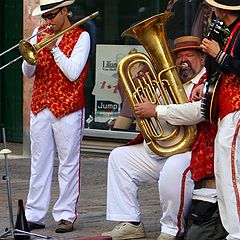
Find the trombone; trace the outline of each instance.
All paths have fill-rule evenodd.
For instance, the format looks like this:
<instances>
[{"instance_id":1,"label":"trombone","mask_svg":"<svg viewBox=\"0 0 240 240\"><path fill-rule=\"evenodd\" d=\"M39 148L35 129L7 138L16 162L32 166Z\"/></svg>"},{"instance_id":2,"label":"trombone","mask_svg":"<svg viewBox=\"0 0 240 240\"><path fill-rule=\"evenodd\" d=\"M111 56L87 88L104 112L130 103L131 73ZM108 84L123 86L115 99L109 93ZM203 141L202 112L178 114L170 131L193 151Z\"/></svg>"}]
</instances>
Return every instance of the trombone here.
<instances>
[{"instance_id":1,"label":"trombone","mask_svg":"<svg viewBox=\"0 0 240 240\"><path fill-rule=\"evenodd\" d=\"M0 70L4 69L6 67L22 58L32 65L36 65L38 61L38 52L44 47L48 45L60 36L64 34L79 25L83 24L87 21L99 15L99 12L97 11L76 22L68 28L54 35L47 39L45 39L38 43L33 45L28 41L37 35L47 30L47 29L52 27L53 26L49 25L44 29L38 32L32 36L26 39L22 39L19 43L10 48L2 53L0 53L0 57L13 49L14 49L18 47L19 48L20 56L14 59L0 68Z\"/></svg>"},{"instance_id":2,"label":"trombone","mask_svg":"<svg viewBox=\"0 0 240 240\"><path fill-rule=\"evenodd\" d=\"M36 36L40 34L48 29L49 29L53 26L49 25L47 27L33 35L27 38L26 41L28 41L35 37ZM20 44L21 40L19 43L15 45L1 53L0 52L0 57L4 55L14 49L20 46ZM0 68L0 70L4 69L6 67L22 58L22 56L20 56L16 58L6 64Z\"/></svg>"}]
</instances>

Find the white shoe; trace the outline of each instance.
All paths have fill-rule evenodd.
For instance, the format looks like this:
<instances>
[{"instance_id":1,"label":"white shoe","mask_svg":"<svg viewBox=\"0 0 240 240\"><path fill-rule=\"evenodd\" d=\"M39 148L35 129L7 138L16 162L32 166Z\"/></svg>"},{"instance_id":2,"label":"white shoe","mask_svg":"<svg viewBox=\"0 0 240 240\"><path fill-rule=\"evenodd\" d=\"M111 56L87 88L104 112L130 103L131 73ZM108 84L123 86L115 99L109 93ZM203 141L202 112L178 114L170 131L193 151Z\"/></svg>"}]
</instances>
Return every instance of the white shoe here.
<instances>
[{"instance_id":1,"label":"white shoe","mask_svg":"<svg viewBox=\"0 0 240 240\"><path fill-rule=\"evenodd\" d=\"M144 226L142 222L139 225L135 225L130 223L124 222L125 223L121 223L115 227L114 227L112 231L102 233L102 236L111 236L113 240L117 240L130 239L144 238L146 234L145 233Z\"/></svg>"},{"instance_id":2,"label":"white shoe","mask_svg":"<svg viewBox=\"0 0 240 240\"><path fill-rule=\"evenodd\" d=\"M177 238L175 236L164 233L161 233L157 239L158 240L174 240Z\"/></svg>"}]
</instances>

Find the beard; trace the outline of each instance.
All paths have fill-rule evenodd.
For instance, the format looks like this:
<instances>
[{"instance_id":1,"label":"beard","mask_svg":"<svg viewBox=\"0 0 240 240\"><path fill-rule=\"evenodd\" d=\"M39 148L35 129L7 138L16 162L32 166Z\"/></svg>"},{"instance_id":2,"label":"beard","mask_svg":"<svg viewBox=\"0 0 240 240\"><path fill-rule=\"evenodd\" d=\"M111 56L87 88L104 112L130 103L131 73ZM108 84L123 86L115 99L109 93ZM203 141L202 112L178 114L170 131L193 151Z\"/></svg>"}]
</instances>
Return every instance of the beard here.
<instances>
[{"instance_id":1,"label":"beard","mask_svg":"<svg viewBox=\"0 0 240 240\"><path fill-rule=\"evenodd\" d=\"M190 62L186 62L188 65L187 69L186 67L182 68L179 69L179 75L183 83L187 82L188 81L193 78L196 74L196 70L195 72Z\"/></svg>"}]
</instances>

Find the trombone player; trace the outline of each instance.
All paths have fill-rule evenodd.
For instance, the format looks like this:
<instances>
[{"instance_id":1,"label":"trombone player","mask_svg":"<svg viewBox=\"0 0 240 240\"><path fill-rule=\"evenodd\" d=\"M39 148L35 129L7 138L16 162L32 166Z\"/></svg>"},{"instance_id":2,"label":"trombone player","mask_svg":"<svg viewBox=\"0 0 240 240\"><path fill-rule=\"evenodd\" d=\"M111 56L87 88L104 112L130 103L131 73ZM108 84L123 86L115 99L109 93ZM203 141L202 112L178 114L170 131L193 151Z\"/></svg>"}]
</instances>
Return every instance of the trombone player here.
<instances>
[{"instance_id":1,"label":"trombone player","mask_svg":"<svg viewBox=\"0 0 240 240\"><path fill-rule=\"evenodd\" d=\"M59 165L58 172L59 196L53 207L52 212L53 217L57 224L55 232L60 233L69 232L73 230L73 225L78 216L76 210L80 192L80 145L83 134L85 107L84 85L87 73L87 63L90 47L90 37L88 33L78 26L68 31L38 52L38 63L35 65L31 65L24 60L22 66L23 74L28 78L35 77L31 102L30 125L31 151L31 173L29 191L26 206L26 216L30 230L45 228L45 219L48 211L50 199L52 178L54 167L54 163L55 153L58 152ZM31 39L31 43L35 44L70 27L69 13L68 6L74 3L75 0L61 1L63 0L40 0L39 5L33 10L32 16L40 16L45 20L45 24L36 28L33 33L39 32L49 24L52 28Z\"/></svg>"}]
</instances>

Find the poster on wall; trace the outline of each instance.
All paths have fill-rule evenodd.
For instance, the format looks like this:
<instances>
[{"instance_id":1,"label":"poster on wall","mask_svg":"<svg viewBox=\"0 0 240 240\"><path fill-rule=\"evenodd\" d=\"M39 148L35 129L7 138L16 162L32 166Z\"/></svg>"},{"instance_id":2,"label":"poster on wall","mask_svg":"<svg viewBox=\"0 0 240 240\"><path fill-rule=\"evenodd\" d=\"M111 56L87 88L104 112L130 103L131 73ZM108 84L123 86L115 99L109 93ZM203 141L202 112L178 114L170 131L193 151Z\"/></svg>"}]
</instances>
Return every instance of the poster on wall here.
<instances>
[{"instance_id":1,"label":"poster on wall","mask_svg":"<svg viewBox=\"0 0 240 240\"><path fill-rule=\"evenodd\" d=\"M121 107L121 99L118 88L118 78L117 67L120 60L131 52L134 51L142 52L146 52L142 45L116 45L96 44L96 74L95 85L92 93L95 95L95 122L105 122L111 119L115 119L119 115Z\"/></svg>"}]
</instances>

